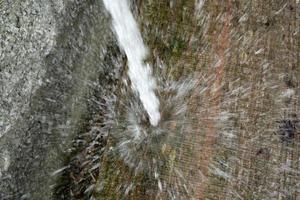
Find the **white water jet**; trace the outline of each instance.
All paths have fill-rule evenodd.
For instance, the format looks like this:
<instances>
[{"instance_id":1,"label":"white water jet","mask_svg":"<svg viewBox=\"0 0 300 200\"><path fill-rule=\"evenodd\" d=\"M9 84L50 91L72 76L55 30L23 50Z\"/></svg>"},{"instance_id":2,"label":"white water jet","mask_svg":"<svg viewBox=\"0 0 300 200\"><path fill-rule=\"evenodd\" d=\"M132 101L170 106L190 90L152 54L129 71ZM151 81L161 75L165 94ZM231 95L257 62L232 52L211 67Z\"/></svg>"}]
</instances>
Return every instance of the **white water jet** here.
<instances>
[{"instance_id":1,"label":"white water jet","mask_svg":"<svg viewBox=\"0 0 300 200\"><path fill-rule=\"evenodd\" d=\"M150 118L150 122L153 126L157 126L160 119L159 106L159 101L154 92L156 85L155 81L151 74L151 70L149 65L144 63L145 58L146 59L148 51L143 42L143 40L137 24L132 14L127 0L103 0L104 4L106 8L110 13L112 17L114 30L115 30L120 47L124 50L126 54L128 59L128 63L129 67L128 74L131 81L133 90L137 91L139 95L141 101Z\"/></svg>"}]
</instances>

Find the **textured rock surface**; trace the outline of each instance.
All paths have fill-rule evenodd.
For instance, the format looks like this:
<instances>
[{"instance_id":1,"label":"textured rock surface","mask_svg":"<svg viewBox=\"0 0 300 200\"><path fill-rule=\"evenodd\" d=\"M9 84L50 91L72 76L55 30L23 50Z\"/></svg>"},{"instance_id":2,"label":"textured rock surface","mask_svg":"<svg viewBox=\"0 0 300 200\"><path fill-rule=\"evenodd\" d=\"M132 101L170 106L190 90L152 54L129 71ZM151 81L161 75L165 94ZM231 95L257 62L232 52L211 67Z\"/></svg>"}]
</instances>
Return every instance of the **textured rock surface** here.
<instances>
[{"instance_id":1,"label":"textured rock surface","mask_svg":"<svg viewBox=\"0 0 300 200\"><path fill-rule=\"evenodd\" d=\"M103 9L102 2L93 0L55 0L50 1L36 0L0 0L0 185L0 199L51 199L52 193L56 193L53 199L88 199L93 192L100 199L168 199L165 183L175 190L178 199L229 199L287 199L296 200L300 198L300 127L299 118L300 42L299 21L300 0L279 1L249 0L133 0L136 17L141 26L142 34L150 50L148 61L153 65L155 77L166 77L177 80L193 75L199 82L190 99L186 97L188 129L179 139L178 148L173 148L171 143L157 147L158 151L164 154L168 162L160 172L162 176L162 186L146 174L132 178L135 174L121 159L115 160L107 156L93 168L91 160L100 155L99 148L104 147L92 138L101 135L97 126L102 117L100 106L106 102L101 98L112 92L111 85L115 83L119 66L123 61L109 27L108 16ZM54 171L68 165L72 165L57 176L51 176ZM169 130L171 134L179 132L175 121ZM160 95L162 102L165 95Z\"/></svg>"},{"instance_id":2,"label":"textured rock surface","mask_svg":"<svg viewBox=\"0 0 300 200\"><path fill-rule=\"evenodd\" d=\"M161 170L163 190L160 195L160 187L152 176L137 176L123 164L113 161L108 163L107 170L101 178L106 178L107 187L101 197L105 199L144 199L171 199L166 188L165 183L178 193L174 199L208 199L281 199L298 200L300 196L300 159L300 133L299 112L300 48L299 19L300 1L296 0L281 1L247 0L170 0L166 1L156 0L137 0L138 8L138 17L145 41L150 48L150 60L157 78L167 76L178 80L193 74L200 83L194 90L192 98L185 99L189 105L187 120L190 130L184 133L178 145L174 152L169 154L169 164L165 164L165 169ZM176 121L170 130L170 135L176 132ZM173 173L175 168L182 173ZM162 64L165 70L159 70ZM163 103L163 94L160 98ZM180 181L180 176L185 178Z\"/></svg>"},{"instance_id":3,"label":"textured rock surface","mask_svg":"<svg viewBox=\"0 0 300 200\"><path fill-rule=\"evenodd\" d=\"M300 144L299 113L300 48L299 19L300 2L296 0L281 1L245 0L194 0L158 1L147 0L139 1L141 6L139 18L143 28L143 34L152 51L153 63L158 63L158 56L169 70L165 70L179 79L189 74L196 74L200 83L199 88L194 90L195 94L190 103L190 111L188 115L196 118L190 133L186 133L187 137L182 140L180 152L175 156L179 166L193 191L195 199L287 199L296 200L300 198L299 171ZM166 169L166 180L172 180L170 175Z\"/></svg>"},{"instance_id":4,"label":"textured rock surface","mask_svg":"<svg viewBox=\"0 0 300 200\"><path fill-rule=\"evenodd\" d=\"M96 95L100 96L103 91L102 85L108 85L113 83L110 78L113 72L108 61L104 62L107 46L113 47L115 43L111 37L109 25L101 1L87 0L50 1L38 0L15 1L3 0L0 6L0 136L0 199L50 199L51 193L51 187L54 183L51 173L64 166L64 155L68 153L71 141L82 128L83 124L100 109L100 105L94 101Z\"/></svg>"}]
</instances>

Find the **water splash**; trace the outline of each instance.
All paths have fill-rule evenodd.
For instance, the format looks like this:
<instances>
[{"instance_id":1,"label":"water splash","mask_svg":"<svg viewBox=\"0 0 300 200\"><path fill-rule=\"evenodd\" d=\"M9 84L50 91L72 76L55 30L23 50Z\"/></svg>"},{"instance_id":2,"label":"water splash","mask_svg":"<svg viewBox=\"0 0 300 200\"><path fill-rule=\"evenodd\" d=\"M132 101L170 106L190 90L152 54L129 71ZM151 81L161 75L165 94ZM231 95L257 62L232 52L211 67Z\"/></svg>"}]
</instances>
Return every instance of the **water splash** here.
<instances>
[{"instance_id":1,"label":"water splash","mask_svg":"<svg viewBox=\"0 0 300 200\"><path fill-rule=\"evenodd\" d=\"M151 75L151 70L149 65L144 63L145 58L146 59L148 51L144 44L137 24L130 10L127 0L104 0L104 4L106 8L110 13L112 17L113 21L113 27L116 33L118 41L120 46L125 52L127 56L128 60L129 69L128 74L131 81L133 90L137 91L139 95L141 101L150 118L150 122L153 126L157 126L160 120L159 105L159 101L154 92L156 86L156 82Z\"/></svg>"},{"instance_id":2,"label":"water splash","mask_svg":"<svg viewBox=\"0 0 300 200\"><path fill-rule=\"evenodd\" d=\"M186 196L190 197L193 195L192 190L183 187L192 188L188 181L183 177L176 174L183 174L181 166L177 166L180 144L183 138L190 134L189 127L190 120L186 118L188 103L187 99L189 98L196 84L195 78L191 77L181 80L174 80L162 74L162 77L157 79L158 83L157 90L161 100L161 121L157 127L150 126L146 113L141 102L136 94L127 85L128 77L124 77L122 84L119 85L118 97L108 103L107 108L111 108L113 104L117 108L108 111L107 119L104 124L103 131L109 130L109 136L110 146L107 147L103 155L110 160L103 159L102 166L107 166L110 171L113 167L117 174L110 174L105 178L101 179L98 184L97 189L101 197L105 196L107 184L113 182L116 193L122 196L126 196L138 189L140 183L148 183L146 190L151 197L158 196L154 199L161 199L168 195L168 199L176 199L176 197ZM101 169L101 177L106 177L106 167ZM119 163L118 166L107 164L105 163ZM173 177L171 181L165 177L169 175ZM131 179L122 179L130 174ZM115 181L114 176L117 176L120 180ZM179 193L184 190L184 194Z\"/></svg>"}]
</instances>

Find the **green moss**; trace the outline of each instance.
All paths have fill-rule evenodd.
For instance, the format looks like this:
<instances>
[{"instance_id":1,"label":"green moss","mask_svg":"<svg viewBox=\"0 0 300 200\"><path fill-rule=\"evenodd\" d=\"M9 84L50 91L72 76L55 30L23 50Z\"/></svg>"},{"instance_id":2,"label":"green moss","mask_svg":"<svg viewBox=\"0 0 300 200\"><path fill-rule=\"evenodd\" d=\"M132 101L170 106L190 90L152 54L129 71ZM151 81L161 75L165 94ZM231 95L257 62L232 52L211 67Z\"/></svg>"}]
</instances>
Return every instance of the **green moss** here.
<instances>
[{"instance_id":1,"label":"green moss","mask_svg":"<svg viewBox=\"0 0 300 200\"><path fill-rule=\"evenodd\" d=\"M102 189L99 191L95 191L94 196L99 199L115 200L116 199L137 199L143 197L148 197L152 195L146 192L151 190L151 185L153 185L153 177L149 177L147 173L143 173L135 174L134 169L128 167L118 155L114 154L107 154L102 161L101 170L99 175L99 179L97 183L97 187ZM133 186L131 190L128 190L128 193L125 195L127 188L131 185ZM156 195L152 194L153 196L149 199L152 199Z\"/></svg>"}]
</instances>

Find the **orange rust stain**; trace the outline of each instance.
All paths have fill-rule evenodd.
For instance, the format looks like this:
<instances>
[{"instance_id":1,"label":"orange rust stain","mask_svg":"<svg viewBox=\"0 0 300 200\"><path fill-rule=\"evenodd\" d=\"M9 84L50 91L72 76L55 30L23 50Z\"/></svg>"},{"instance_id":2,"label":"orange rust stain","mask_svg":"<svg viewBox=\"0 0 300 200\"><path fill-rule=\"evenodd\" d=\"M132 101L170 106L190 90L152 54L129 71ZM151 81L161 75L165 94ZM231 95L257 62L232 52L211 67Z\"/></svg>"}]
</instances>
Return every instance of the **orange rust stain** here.
<instances>
[{"instance_id":1,"label":"orange rust stain","mask_svg":"<svg viewBox=\"0 0 300 200\"><path fill-rule=\"evenodd\" d=\"M200 169L204 176L208 177L209 171L209 165L214 152L213 145L215 141L217 131L215 126L216 122L215 120L217 119L220 113L220 105L222 93L221 88L222 84L222 80L224 73L224 69L227 63L226 54L227 49L230 47L230 26L232 15L232 0L227 0L227 11L224 25L220 34L220 38L218 41L218 35L214 34L213 36L215 43L213 47L213 51L217 56L219 60L215 67L212 66L209 72L209 74L215 73L215 78L213 82L209 85L209 89L206 94L206 96L209 102L207 110L209 117L205 120L207 125L206 134L205 134L203 150L201 153L202 158L200 160ZM203 200L206 188L208 184L208 179L202 182L197 190L197 199Z\"/></svg>"}]
</instances>

